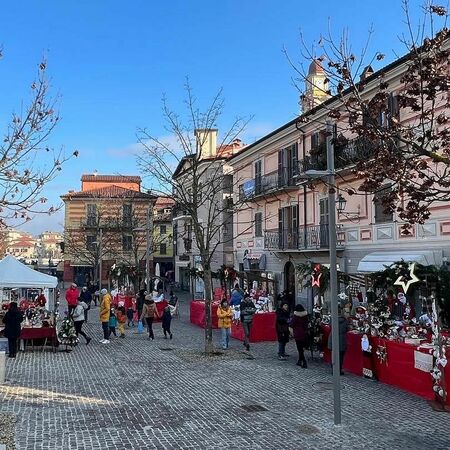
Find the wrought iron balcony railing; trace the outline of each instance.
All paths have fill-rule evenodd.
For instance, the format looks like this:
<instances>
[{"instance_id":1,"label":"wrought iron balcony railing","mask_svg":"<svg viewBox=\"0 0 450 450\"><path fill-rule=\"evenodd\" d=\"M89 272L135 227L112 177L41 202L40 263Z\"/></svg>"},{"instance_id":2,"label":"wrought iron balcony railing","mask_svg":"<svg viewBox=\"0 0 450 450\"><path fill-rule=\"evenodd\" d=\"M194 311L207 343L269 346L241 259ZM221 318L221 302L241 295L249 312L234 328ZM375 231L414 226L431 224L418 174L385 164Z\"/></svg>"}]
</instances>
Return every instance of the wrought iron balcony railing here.
<instances>
[{"instance_id":1,"label":"wrought iron balcony railing","mask_svg":"<svg viewBox=\"0 0 450 450\"><path fill-rule=\"evenodd\" d=\"M315 225L301 226L297 228L289 228L278 230L265 231L265 249L288 250L296 250L301 251L310 250L329 249L329 228L328 224L322 224L320 225ZM343 233L337 230L337 246L342 247L344 243L344 238Z\"/></svg>"}]
</instances>

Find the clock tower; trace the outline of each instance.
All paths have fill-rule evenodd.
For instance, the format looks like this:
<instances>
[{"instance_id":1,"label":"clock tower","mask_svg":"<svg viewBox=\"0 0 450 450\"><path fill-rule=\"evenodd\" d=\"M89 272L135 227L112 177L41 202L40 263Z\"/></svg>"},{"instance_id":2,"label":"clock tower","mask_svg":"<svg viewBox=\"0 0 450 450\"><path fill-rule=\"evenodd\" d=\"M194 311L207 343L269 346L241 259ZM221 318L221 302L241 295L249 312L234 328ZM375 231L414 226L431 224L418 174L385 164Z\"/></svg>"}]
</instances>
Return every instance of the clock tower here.
<instances>
[{"instance_id":1,"label":"clock tower","mask_svg":"<svg viewBox=\"0 0 450 450\"><path fill-rule=\"evenodd\" d=\"M329 89L326 75L323 68L318 60L313 60L309 67L308 74L305 81L305 91L301 98L301 104L302 112L305 113L329 98L328 89Z\"/></svg>"}]
</instances>

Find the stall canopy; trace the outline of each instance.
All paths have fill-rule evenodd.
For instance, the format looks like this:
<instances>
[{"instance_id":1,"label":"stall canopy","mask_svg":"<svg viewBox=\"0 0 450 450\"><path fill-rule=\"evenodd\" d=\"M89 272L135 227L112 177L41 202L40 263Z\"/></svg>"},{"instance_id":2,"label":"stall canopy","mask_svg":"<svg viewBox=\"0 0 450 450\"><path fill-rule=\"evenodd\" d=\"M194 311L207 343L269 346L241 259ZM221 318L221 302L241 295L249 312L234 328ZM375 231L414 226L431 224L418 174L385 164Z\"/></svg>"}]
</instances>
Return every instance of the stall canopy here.
<instances>
[{"instance_id":1,"label":"stall canopy","mask_svg":"<svg viewBox=\"0 0 450 450\"><path fill-rule=\"evenodd\" d=\"M401 260L412 263L414 262L425 266L432 265L436 265L436 260L433 251L415 251L411 250L411 251L381 252L376 252L370 253L362 258L358 265L357 272L369 272L371 273L385 270L388 267Z\"/></svg>"},{"instance_id":2,"label":"stall canopy","mask_svg":"<svg viewBox=\"0 0 450 450\"><path fill-rule=\"evenodd\" d=\"M55 288L58 282L57 278L52 276L41 273L31 268L20 262L12 256L9 255L0 261L0 288Z\"/></svg>"}]
</instances>

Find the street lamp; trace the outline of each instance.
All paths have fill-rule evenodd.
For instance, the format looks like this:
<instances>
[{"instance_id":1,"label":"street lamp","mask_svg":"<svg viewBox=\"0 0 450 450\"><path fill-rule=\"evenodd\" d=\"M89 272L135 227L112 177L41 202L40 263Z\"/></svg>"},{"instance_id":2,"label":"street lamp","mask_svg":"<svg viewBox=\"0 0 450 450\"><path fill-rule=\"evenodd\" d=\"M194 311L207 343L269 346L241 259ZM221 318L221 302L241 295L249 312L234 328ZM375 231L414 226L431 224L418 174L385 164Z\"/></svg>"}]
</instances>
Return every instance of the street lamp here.
<instances>
[{"instance_id":1,"label":"street lamp","mask_svg":"<svg viewBox=\"0 0 450 450\"><path fill-rule=\"evenodd\" d=\"M332 348L333 388L334 418L334 424L337 425L341 424L341 392L339 351L339 327L338 304L337 279L337 261L336 238L337 234L336 219L335 173L334 156L334 146L332 140L333 130L333 126L331 122L327 121L326 129L327 133L326 143L327 155L327 171L309 170L304 172L297 177L299 179L310 179L327 178L328 184L329 220L328 221L329 230L330 280L331 304ZM338 208L345 208L346 200L342 196L338 197Z\"/></svg>"},{"instance_id":2,"label":"street lamp","mask_svg":"<svg viewBox=\"0 0 450 450\"><path fill-rule=\"evenodd\" d=\"M339 194L336 200L337 204L337 209L338 215L342 215L346 218L352 222L356 223L360 221L360 207L358 204L358 210L356 211L345 211L346 207L347 201L344 196L340 193Z\"/></svg>"}]
</instances>

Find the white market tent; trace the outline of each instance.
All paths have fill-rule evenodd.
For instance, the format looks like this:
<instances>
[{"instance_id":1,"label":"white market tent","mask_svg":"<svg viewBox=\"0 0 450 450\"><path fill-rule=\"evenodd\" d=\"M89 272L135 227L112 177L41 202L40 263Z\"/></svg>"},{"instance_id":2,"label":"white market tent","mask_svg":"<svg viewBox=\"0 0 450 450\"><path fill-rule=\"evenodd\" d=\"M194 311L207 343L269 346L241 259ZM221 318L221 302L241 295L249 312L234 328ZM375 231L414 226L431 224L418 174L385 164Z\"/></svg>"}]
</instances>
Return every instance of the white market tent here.
<instances>
[{"instance_id":1,"label":"white market tent","mask_svg":"<svg viewBox=\"0 0 450 450\"><path fill-rule=\"evenodd\" d=\"M0 261L0 288L38 288L42 289L47 288L54 288L57 286L58 282L57 278L46 274L41 273L27 266L16 259L12 255L8 255Z\"/></svg>"}]
</instances>

